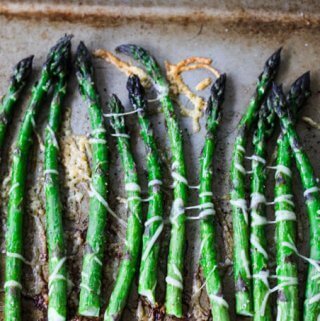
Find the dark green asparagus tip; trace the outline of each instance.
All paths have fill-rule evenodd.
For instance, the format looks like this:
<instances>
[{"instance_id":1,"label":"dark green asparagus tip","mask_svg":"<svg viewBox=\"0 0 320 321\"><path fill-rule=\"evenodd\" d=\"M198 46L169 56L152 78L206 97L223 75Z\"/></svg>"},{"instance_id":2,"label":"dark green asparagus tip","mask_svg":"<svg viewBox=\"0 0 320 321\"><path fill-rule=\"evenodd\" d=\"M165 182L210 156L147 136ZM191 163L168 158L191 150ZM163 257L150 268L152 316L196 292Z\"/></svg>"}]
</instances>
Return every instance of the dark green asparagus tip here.
<instances>
[{"instance_id":1,"label":"dark green asparagus tip","mask_svg":"<svg viewBox=\"0 0 320 321\"><path fill-rule=\"evenodd\" d=\"M75 67L76 69L77 76L80 76L85 78L92 75L93 73L93 69L92 58L91 54L83 42L81 41L78 46L76 53Z\"/></svg>"},{"instance_id":2,"label":"dark green asparagus tip","mask_svg":"<svg viewBox=\"0 0 320 321\"><path fill-rule=\"evenodd\" d=\"M138 46L133 44L124 44L117 47L116 47L115 51L129 56L135 57L136 55L138 56L142 56L146 54L147 54L146 50L141 47Z\"/></svg>"},{"instance_id":3,"label":"dark green asparagus tip","mask_svg":"<svg viewBox=\"0 0 320 321\"><path fill-rule=\"evenodd\" d=\"M32 64L34 56L32 55L23 59L15 66L13 75L12 75L11 79L11 83L16 89L22 81L23 82L28 78L31 73L32 69Z\"/></svg>"},{"instance_id":4,"label":"dark green asparagus tip","mask_svg":"<svg viewBox=\"0 0 320 321\"><path fill-rule=\"evenodd\" d=\"M213 97L218 103L218 105L221 105L223 103L224 99L225 88L226 80L226 74L224 73L220 75L220 76L213 84L211 88L211 94Z\"/></svg>"},{"instance_id":5,"label":"dark green asparagus tip","mask_svg":"<svg viewBox=\"0 0 320 321\"><path fill-rule=\"evenodd\" d=\"M288 106L290 109L290 113L292 113L293 118L298 111L298 110L305 102L310 95L311 97L310 80L310 72L308 71L298 78L291 86L286 98Z\"/></svg>"},{"instance_id":6,"label":"dark green asparagus tip","mask_svg":"<svg viewBox=\"0 0 320 321\"><path fill-rule=\"evenodd\" d=\"M274 77L277 71L280 64L282 47L280 47L277 51L272 54L267 60L265 64L263 74L269 75L267 76L269 77Z\"/></svg>"},{"instance_id":7,"label":"dark green asparagus tip","mask_svg":"<svg viewBox=\"0 0 320 321\"><path fill-rule=\"evenodd\" d=\"M111 113L122 113L124 110L124 108L120 100L117 96L118 95L112 94L110 98L109 99L108 103L108 107Z\"/></svg>"},{"instance_id":8,"label":"dark green asparagus tip","mask_svg":"<svg viewBox=\"0 0 320 321\"><path fill-rule=\"evenodd\" d=\"M71 42L73 35L65 35L65 36L59 39L56 45L51 48L47 57L47 59L44 65L47 69L50 74L54 76L58 75L61 71L61 70L65 68L66 61L68 60L70 56Z\"/></svg>"},{"instance_id":9,"label":"dark green asparagus tip","mask_svg":"<svg viewBox=\"0 0 320 321\"><path fill-rule=\"evenodd\" d=\"M130 75L127 82L127 88L129 96L129 100L134 109L145 109L146 105L144 97L144 89L142 85L141 84L139 77L136 75Z\"/></svg>"},{"instance_id":10,"label":"dark green asparagus tip","mask_svg":"<svg viewBox=\"0 0 320 321\"><path fill-rule=\"evenodd\" d=\"M277 85L274 83L273 82L272 89L273 98L272 101L272 106L274 110L278 116L280 118L286 115L287 115L288 112L286 106L286 102L282 87L282 85Z\"/></svg>"},{"instance_id":11,"label":"dark green asparagus tip","mask_svg":"<svg viewBox=\"0 0 320 321\"><path fill-rule=\"evenodd\" d=\"M150 54L148 51L141 47L133 44L124 44L117 47L115 48L116 52L124 54L133 58L147 65L146 68L148 69L152 69L151 66L156 65L156 63L154 59Z\"/></svg>"}]
</instances>

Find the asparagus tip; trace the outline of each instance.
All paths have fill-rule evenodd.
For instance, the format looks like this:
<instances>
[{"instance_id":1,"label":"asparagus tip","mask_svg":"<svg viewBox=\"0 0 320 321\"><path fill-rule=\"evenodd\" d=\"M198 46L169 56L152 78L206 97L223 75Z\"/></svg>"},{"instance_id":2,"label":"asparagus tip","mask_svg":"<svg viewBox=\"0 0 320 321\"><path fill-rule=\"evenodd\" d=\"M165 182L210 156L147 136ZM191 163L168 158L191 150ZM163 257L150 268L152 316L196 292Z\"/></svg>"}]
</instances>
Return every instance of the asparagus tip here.
<instances>
[{"instance_id":1,"label":"asparagus tip","mask_svg":"<svg viewBox=\"0 0 320 321\"><path fill-rule=\"evenodd\" d=\"M23 81L30 75L32 68L32 66L34 55L31 55L27 57L18 62L18 63L15 67L13 76L11 77L11 81L15 83Z\"/></svg>"},{"instance_id":2,"label":"asparagus tip","mask_svg":"<svg viewBox=\"0 0 320 321\"><path fill-rule=\"evenodd\" d=\"M279 117L283 117L287 112L285 108L285 99L282 87L282 85L278 85L274 83L273 82L272 89L272 96L273 94L272 106Z\"/></svg>"},{"instance_id":3,"label":"asparagus tip","mask_svg":"<svg viewBox=\"0 0 320 321\"><path fill-rule=\"evenodd\" d=\"M215 100L216 99L220 104L223 102L224 98L225 87L226 81L226 74L224 73L220 75L220 76L213 84L211 88L211 94Z\"/></svg>"},{"instance_id":4,"label":"asparagus tip","mask_svg":"<svg viewBox=\"0 0 320 321\"><path fill-rule=\"evenodd\" d=\"M69 34L67 34L58 40L58 41L50 50L46 61L44 65L48 70L49 74L56 75L61 72L61 69L65 69L66 65L66 62L70 56L71 42L73 35Z\"/></svg>"},{"instance_id":5,"label":"asparagus tip","mask_svg":"<svg viewBox=\"0 0 320 321\"><path fill-rule=\"evenodd\" d=\"M269 69L272 68L273 70L277 69L280 63L282 47L281 47L275 51L267 60L265 64L265 67Z\"/></svg>"},{"instance_id":6,"label":"asparagus tip","mask_svg":"<svg viewBox=\"0 0 320 321\"><path fill-rule=\"evenodd\" d=\"M292 90L294 91L303 92L301 91L306 91L310 93L310 71L308 71L306 72L296 80L292 86Z\"/></svg>"},{"instance_id":7,"label":"asparagus tip","mask_svg":"<svg viewBox=\"0 0 320 321\"><path fill-rule=\"evenodd\" d=\"M129 99L133 108L137 109L139 108L143 108L145 107L145 103L143 102L144 96L144 89L142 85L138 76L134 74L133 74L128 77L127 85L127 89L129 94ZM140 103L138 104L136 100L138 97L140 101Z\"/></svg>"},{"instance_id":8,"label":"asparagus tip","mask_svg":"<svg viewBox=\"0 0 320 321\"><path fill-rule=\"evenodd\" d=\"M111 113L119 113L123 112L123 108L122 104L120 100L116 94L112 94L109 99L107 103Z\"/></svg>"},{"instance_id":9,"label":"asparagus tip","mask_svg":"<svg viewBox=\"0 0 320 321\"><path fill-rule=\"evenodd\" d=\"M115 49L117 53L118 53L124 54L130 57L132 57L138 60L143 61L149 60L153 61L153 57L143 48L134 44L124 44L119 46Z\"/></svg>"},{"instance_id":10,"label":"asparagus tip","mask_svg":"<svg viewBox=\"0 0 320 321\"><path fill-rule=\"evenodd\" d=\"M17 67L17 69L24 68L30 68L32 65L34 57L34 55L31 55L27 57L18 62L16 69Z\"/></svg>"},{"instance_id":11,"label":"asparagus tip","mask_svg":"<svg viewBox=\"0 0 320 321\"><path fill-rule=\"evenodd\" d=\"M286 98L288 108L290 108L290 115L292 119L295 119L297 113L302 106L306 100L311 94L310 85L310 73L311 72L307 71L297 79L294 82L291 86Z\"/></svg>"},{"instance_id":12,"label":"asparagus tip","mask_svg":"<svg viewBox=\"0 0 320 321\"><path fill-rule=\"evenodd\" d=\"M117 46L115 49L115 50L117 53L121 53L131 56L133 54L134 50L134 49L139 48L136 45L132 44L124 44Z\"/></svg>"},{"instance_id":13,"label":"asparagus tip","mask_svg":"<svg viewBox=\"0 0 320 321\"><path fill-rule=\"evenodd\" d=\"M76 51L75 66L77 76L81 78L83 77L85 78L89 77L89 75L93 73L93 69L91 53L90 52L86 46L83 41L80 41Z\"/></svg>"}]
</instances>

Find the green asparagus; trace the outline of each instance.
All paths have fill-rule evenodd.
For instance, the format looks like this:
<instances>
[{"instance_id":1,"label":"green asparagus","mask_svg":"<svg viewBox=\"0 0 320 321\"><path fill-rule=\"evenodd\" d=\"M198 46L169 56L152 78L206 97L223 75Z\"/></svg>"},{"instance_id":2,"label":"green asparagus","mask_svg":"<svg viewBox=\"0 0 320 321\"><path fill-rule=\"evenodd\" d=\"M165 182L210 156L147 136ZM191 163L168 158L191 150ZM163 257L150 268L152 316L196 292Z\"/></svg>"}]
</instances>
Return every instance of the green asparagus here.
<instances>
[{"instance_id":1,"label":"green asparagus","mask_svg":"<svg viewBox=\"0 0 320 321\"><path fill-rule=\"evenodd\" d=\"M107 174L109 165L108 162L108 152L106 134L101 106L98 93L94 83L93 68L91 55L82 41L77 48L76 61L76 75L78 80L80 92L84 100L88 105L88 110L91 126L91 135L90 142L93 150L92 157L92 173L90 189L89 218L89 222L84 253L83 264L81 278L79 308L79 315L99 317L100 309L100 293L102 272L105 244L107 214L109 207L106 200L107 196Z\"/></svg>"},{"instance_id":2,"label":"green asparagus","mask_svg":"<svg viewBox=\"0 0 320 321\"><path fill-rule=\"evenodd\" d=\"M256 91L249 104L246 112L242 118L238 126L238 133L235 142L233 152L231 168L231 202L233 223L234 239L234 273L236 292L236 312L241 315L252 316L252 293L251 276L249 258L249 225L246 201L245 178L246 172L244 166L246 139L247 135L251 129L253 124L256 119L257 113L262 101L265 96L272 81L276 75L280 61L280 57L281 47L269 58L265 64L264 70L258 80L256 87Z\"/></svg>"},{"instance_id":3,"label":"green asparagus","mask_svg":"<svg viewBox=\"0 0 320 321\"><path fill-rule=\"evenodd\" d=\"M266 214L266 198L265 194L266 182L266 157L267 141L270 137L274 128L275 113L271 105L272 95L269 95L260 109L258 123L253 138L253 144L254 154L250 157L252 161L251 190L250 219L251 218L250 238L252 275L253 279L253 307L254 315L253 319L256 321L267 321L271 320L271 305L266 301L269 290L268 275L269 277L268 263L267 242L265 230Z\"/></svg>"},{"instance_id":4,"label":"green asparagus","mask_svg":"<svg viewBox=\"0 0 320 321\"><path fill-rule=\"evenodd\" d=\"M299 308L298 287L297 283L290 286L282 286L290 280L295 280L298 276L297 266L295 260L293 259L294 251L283 245L287 242L295 242L296 238L296 229L294 209L294 203L292 191L292 180L291 176L292 158L289 142L286 135L280 134L277 143L277 157L276 166L277 170L275 176L275 195L276 231L277 261L277 267L276 272L277 278L277 282L279 289L277 301L277 321L284 321L288 320L293 321L299 321ZM305 73L293 83L286 98L286 104L290 109L292 120L296 120L296 114L307 98L310 94L310 73Z\"/></svg>"},{"instance_id":5,"label":"green asparagus","mask_svg":"<svg viewBox=\"0 0 320 321\"><path fill-rule=\"evenodd\" d=\"M14 107L21 94L22 90L25 86L28 78L32 71L32 66L33 56L29 56L18 63L15 67L13 71L13 75L11 77L9 86L8 90L6 94L2 99L0 106L0 149L3 146L8 125L11 120L13 111L13 107Z\"/></svg>"},{"instance_id":6,"label":"green asparagus","mask_svg":"<svg viewBox=\"0 0 320 321\"><path fill-rule=\"evenodd\" d=\"M176 118L173 104L169 94L169 86L157 63L153 57L144 49L135 45L129 44L116 47L117 52L123 53L129 55L142 64L153 81L157 90L166 121L172 156L171 172L174 182L174 197L170 219L172 225L168 259L166 283L167 283L165 305L167 314L182 318L182 306L183 275L185 243L185 206L187 202L187 191L188 183L186 177L186 171L183 147L182 134Z\"/></svg>"},{"instance_id":7,"label":"green asparagus","mask_svg":"<svg viewBox=\"0 0 320 321\"><path fill-rule=\"evenodd\" d=\"M138 291L140 295L144 296L150 305L155 306L156 302L155 292L157 283L157 273L159 250L159 244L158 240L163 229L163 198L160 186L162 183L162 173L160 164L160 160L155 139L152 130L151 125L145 113L147 107L144 95L144 90L137 76L133 75L128 78L127 87L129 94L129 99L133 108L137 111L140 128L140 133L145 144L148 174L149 202L147 218L143 238L142 255L140 268L139 283Z\"/></svg>"},{"instance_id":8,"label":"green asparagus","mask_svg":"<svg viewBox=\"0 0 320 321\"><path fill-rule=\"evenodd\" d=\"M127 207L129 212L127 226L125 246L122 259L112 293L104 317L104 321L110 321L119 320L127 300L138 265L143 228L142 230L142 223L141 190L139 185L136 167L132 154L130 150L129 136L126 132L124 117L119 115L114 115L111 119L111 125L114 130L121 161L124 172L125 189L127 194ZM112 114L116 114L123 113L123 107L117 96L113 95L108 104L110 110Z\"/></svg>"},{"instance_id":9,"label":"green asparagus","mask_svg":"<svg viewBox=\"0 0 320 321\"><path fill-rule=\"evenodd\" d=\"M54 92L50 108L49 119L45 134L45 156L44 163L45 185L46 209L46 230L49 259L49 293L48 316L48 321L62 320L66 320L67 314L67 283L66 252L63 227L62 222L62 212L59 191L59 175L58 166L59 149L56 137L60 126L61 116L62 102L66 94L66 86L67 68L66 68L69 58L65 63L65 68L60 71L58 80L54 87Z\"/></svg>"},{"instance_id":10,"label":"green asparagus","mask_svg":"<svg viewBox=\"0 0 320 321\"><path fill-rule=\"evenodd\" d=\"M282 132L286 136L288 140L295 159L296 165L298 169L304 190L304 195L308 212L310 227L310 250L309 267L304 305L304 312L303 319L306 321L317 321L320 314L320 284L318 281L320 271L318 262L320 261L320 247L319 243L320 237L320 231L319 227L320 219L320 196L318 184L310 161L302 146L300 139L296 131L289 111L286 105L281 86L273 85L273 92L275 96L274 107L275 111L280 119ZM282 245L291 250L296 254L298 253L293 240L282 242Z\"/></svg>"},{"instance_id":11,"label":"green asparagus","mask_svg":"<svg viewBox=\"0 0 320 321\"><path fill-rule=\"evenodd\" d=\"M226 75L222 74L213 85L211 89L211 94L207 105L206 112L208 116L206 124L206 136L200 160L200 178L199 201L200 212L199 217L201 220L200 224L201 246L201 259L200 261L204 276L208 296L210 300L212 313L213 318L218 321L229 321L228 304L223 297L222 292L222 284L218 267L216 249L216 231L213 216L215 213L212 197L213 167L213 160L216 144L216 132L218 127L220 115L220 109L224 99Z\"/></svg>"},{"instance_id":12,"label":"green asparagus","mask_svg":"<svg viewBox=\"0 0 320 321\"><path fill-rule=\"evenodd\" d=\"M5 282L4 286L5 290L5 321L21 321L21 265L24 260L22 255L23 239L23 206L25 199L25 187L27 172L27 167L29 150L32 145L32 136L34 124L34 119L40 109L41 103L46 95L54 79L61 71L64 65L64 61L69 54L71 43L71 36L66 35L51 49L42 70L39 82L35 86L32 92L32 96L27 109L19 131L13 156L13 160L11 178L11 187L9 193L9 199L6 240L6 261Z\"/></svg>"}]
</instances>

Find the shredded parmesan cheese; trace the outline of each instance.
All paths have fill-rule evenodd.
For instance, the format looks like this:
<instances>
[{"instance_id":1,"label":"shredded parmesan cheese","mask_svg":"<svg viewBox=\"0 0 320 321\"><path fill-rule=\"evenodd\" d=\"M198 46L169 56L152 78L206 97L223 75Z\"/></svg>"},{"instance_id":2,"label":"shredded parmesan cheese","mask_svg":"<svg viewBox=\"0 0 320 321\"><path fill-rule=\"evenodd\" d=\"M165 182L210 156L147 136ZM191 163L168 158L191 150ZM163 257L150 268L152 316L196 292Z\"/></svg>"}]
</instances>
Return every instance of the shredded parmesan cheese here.
<instances>
[{"instance_id":1,"label":"shredded parmesan cheese","mask_svg":"<svg viewBox=\"0 0 320 321\"><path fill-rule=\"evenodd\" d=\"M133 74L137 75L140 79L141 82L143 86L147 88L151 87L151 82L149 77L144 70L120 59L110 52L110 51L102 49L97 49L97 50L93 52L95 57L103 59L107 62L112 64L122 72L129 76Z\"/></svg>"},{"instance_id":2,"label":"shredded parmesan cheese","mask_svg":"<svg viewBox=\"0 0 320 321\"><path fill-rule=\"evenodd\" d=\"M209 77L207 78L206 78L201 81L197 84L195 88L197 91L201 91L206 89L207 87L211 85L212 81L213 80Z\"/></svg>"},{"instance_id":3,"label":"shredded parmesan cheese","mask_svg":"<svg viewBox=\"0 0 320 321\"><path fill-rule=\"evenodd\" d=\"M314 128L320 130L320 124L314 121L312 118L308 117L302 117L302 120L309 125Z\"/></svg>"},{"instance_id":4,"label":"shredded parmesan cheese","mask_svg":"<svg viewBox=\"0 0 320 321\"><path fill-rule=\"evenodd\" d=\"M191 117L193 121L193 126L194 132L198 132L200 130L200 126L199 122L202 115L202 113L206 106L206 100L192 92L188 86L184 81L182 77L182 73L186 71L190 71L198 69L205 69L211 72L215 77L219 77L220 73L212 66L212 60L207 58L195 57L191 57L186 59L185 59L176 64L172 64L166 60L165 65L167 74L167 78L170 83L170 88L173 94L173 95L177 96L181 94L185 95L194 107L193 111L187 108L180 104L181 113L185 116ZM203 81L199 83L196 89L199 90L206 88L210 83L206 77Z\"/></svg>"}]
</instances>

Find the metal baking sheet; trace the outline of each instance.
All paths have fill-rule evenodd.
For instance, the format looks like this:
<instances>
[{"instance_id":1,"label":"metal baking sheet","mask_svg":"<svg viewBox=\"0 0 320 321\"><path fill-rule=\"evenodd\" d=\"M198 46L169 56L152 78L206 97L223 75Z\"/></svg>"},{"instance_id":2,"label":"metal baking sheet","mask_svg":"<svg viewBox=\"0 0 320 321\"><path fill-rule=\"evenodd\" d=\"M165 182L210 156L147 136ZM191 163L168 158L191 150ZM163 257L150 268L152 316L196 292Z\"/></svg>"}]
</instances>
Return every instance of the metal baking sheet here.
<instances>
[{"instance_id":1,"label":"metal baking sheet","mask_svg":"<svg viewBox=\"0 0 320 321\"><path fill-rule=\"evenodd\" d=\"M102 48L112 50L121 43L136 43L151 51L163 68L165 59L174 63L191 56L212 57L214 66L227 74L226 100L224 104L214 165L215 177L213 188L218 212L217 219L219 254L222 270L224 290L234 321L234 287L232 277L232 267L227 263L232 261L232 234L231 214L226 200L229 186L229 170L232 145L235 137L235 128L253 92L256 80L263 67L264 62L275 49L283 45L283 58L278 79L287 88L300 74L311 69L313 95L301 114L320 122L319 101L319 79L320 35L316 17L318 3L311 1L303 5L305 15L301 15L300 8L294 1L289 4L270 2L270 7L261 7L261 24L258 13L253 20L252 11L260 8L248 1L244 6L237 1L232 2L229 9L221 2L216 2L205 11L201 4L193 5L188 1L182 1L170 11L163 0L148 6L146 1L137 1L137 7L131 4L122 4L133 10L130 14L118 5L110 2L110 9L98 1L90 8L90 1L67 4L57 3L57 7L46 1L33 3L17 1L10 4L0 3L0 92L4 93L12 66L20 59L31 54L35 54L33 81L35 80L49 48L65 33L74 33L73 50L82 39L91 50ZM26 212L25 227L25 256L31 261L36 257L40 257L39 264L31 268L25 265L23 273L23 320L45 320L46 282L46 260L43 236L44 210ZM199 247L198 222L189 222L187 228L184 303L186 320L211 320L205 289L198 294L196 288L204 284L198 269ZM76 309L81 261L81 248L87 222L87 196L84 192L83 205L79 208L77 218L66 214L65 227L67 232L70 278L74 284L70 293L70 320L77 320ZM125 87L126 77L110 65L101 60L94 60L97 83L104 108L108 97L112 93L119 95L128 110L129 106ZM177 110L183 134L188 171L188 180L193 185L197 185L198 163L204 135L203 129L198 133L193 133L191 119L182 117ZM104 308L113 283L113 272L120 261L116 249L121 249L122 240L116 236L118 227L110 217L108 227L108 248L106 252L102 300ZM71 110L71 125L74 135L87 135L89 128L86 106L80 99L74 75L72 75L66 104ZM111 162L110 183L110 204L126 215L117 196L123 196L122 175L114 141L110 139ZM320 172L319 152L320 132L299 121L298 128L317 174ZM301 194L301 187L296 175L295 193L297 198L299 249L304 254L308 254L308 222ZM135 117L128 118L133 147L143 190L146 190L146 177L143 146L139 137ZM163 115L159 112L157 104L150 104L152 120L165 163L169 163L169 153ZM2 181L8 173L9 153L18 124L23 115L23 108L18 108L9 135L10 139L2 157ZM34 173L39 173L43 156L39 144L35 144L30 163L29 189L35 188ZM159 277L159 301L163 302L166 257L169 237L163 237ZM138 300L135 285L122 320L133 320L137 313ZM6 199L3 195L1 218L1 249L4 254L5 215ZM209 74L199 72L185 75L188 83L193 85ZM44 103L38 131L42 135L48 103ZM271 225L268 229L270 248L274 254L273 229ZM302 285L307 265L300 261L299 266ZM269 199L272 199L272 174L270 172L268 186ZM191 190L189 206L197 203L196 193ZM1 287L3 284L4 258L1 254ZM168 204L166 212L167 217L170 209L170 189L167 189ZM220 18L211 13L218 8L222 13ZM86 6L92 15L88 17L85 13ZM166 167L168 186L171 182ZM3 304L3 294L1 293L0 310ZM265 19L269 11L271 20ZM57 9L64 14L57 15ZM270 209L270 219L274 215ZM4 319L0 311L0 321ZM243 21L244 16L250 20ZM198 308L199 300L202 308Z\"/></svg>"}]
</instances>

